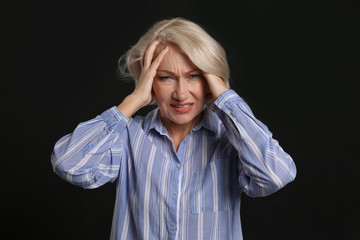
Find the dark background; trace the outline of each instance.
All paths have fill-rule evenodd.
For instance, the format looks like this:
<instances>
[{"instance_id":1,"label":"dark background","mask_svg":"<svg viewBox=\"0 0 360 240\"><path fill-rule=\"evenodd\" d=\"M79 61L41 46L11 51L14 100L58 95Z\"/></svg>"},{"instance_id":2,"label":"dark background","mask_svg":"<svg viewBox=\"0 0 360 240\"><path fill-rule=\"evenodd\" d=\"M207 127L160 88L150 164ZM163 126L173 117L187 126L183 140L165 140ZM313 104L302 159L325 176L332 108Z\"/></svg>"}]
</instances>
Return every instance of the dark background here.
<instances>
[{"instance_id":1,"label":"dark background","mask_svg":"<svg viewBox=\"0 0 360 240\"><path fill-rule=\"evenodd\" d=\"M2 14L3 66L1 86L2 124L1 174L2 184L1 197L2 235L9 239L109 239L115 194L115 184L108 184L96 190L84 190L66 183L53 173L50 161L53 146L60 137L72 131L78 123L91 119L108 108L118 104L133 88L132 84L121 81L116 72L118 58L156 21L177 16L188 18L200 24L226 48L231 71L231 85L249 104L257 117L267 125L281 145L295 160L298 170L297 180L272 196L254 199L243 195L241 212L244 239L360 239L360 183L358 169L359 121L358 92L360 76L360 5L358 1L268 1L262 0L222 1L156 1L14 1L1 7Z\"/></svg>"}]
</instances>

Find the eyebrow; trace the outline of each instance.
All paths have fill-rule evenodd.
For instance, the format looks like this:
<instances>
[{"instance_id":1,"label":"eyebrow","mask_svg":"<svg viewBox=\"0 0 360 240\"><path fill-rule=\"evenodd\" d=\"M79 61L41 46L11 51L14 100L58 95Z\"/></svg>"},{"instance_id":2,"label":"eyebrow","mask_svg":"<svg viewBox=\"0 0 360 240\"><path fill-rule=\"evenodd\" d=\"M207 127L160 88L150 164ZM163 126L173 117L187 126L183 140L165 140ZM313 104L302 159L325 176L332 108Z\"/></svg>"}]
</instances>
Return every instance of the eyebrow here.
<instances>
[{"instance_id":1,"label":"eyebrow","mask_svg":"<svg viewBox=\"0 0 360 240\"><path fill-rule=\"evenodd\" d=\"M170 71L164 70L158 70L158 72L164 72L169 74L176 75L176 74ZM198 69L193 69L185 73L185 75L189 74L196 71L197 72L201 71Z\"/></svg>"}]
</instances>

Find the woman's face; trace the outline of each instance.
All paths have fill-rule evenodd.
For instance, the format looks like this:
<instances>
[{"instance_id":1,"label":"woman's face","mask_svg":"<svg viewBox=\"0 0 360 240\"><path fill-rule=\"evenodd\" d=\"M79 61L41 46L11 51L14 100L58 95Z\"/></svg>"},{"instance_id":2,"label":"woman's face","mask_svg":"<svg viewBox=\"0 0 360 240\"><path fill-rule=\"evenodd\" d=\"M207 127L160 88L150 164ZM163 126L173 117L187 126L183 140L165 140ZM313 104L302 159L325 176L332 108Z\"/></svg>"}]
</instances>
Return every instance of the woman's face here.
<instances>
[{"instance_id":1,"label":"woman's face","mask_svg":"<svg viewBox=\"0 0 360 240\"><path fill-rule=\"evenodd\" d=\"M200 120L203 109L206 99L206 93L205 89L206 85L202 72L190 60L190 59L175 46L169 46L169 50L163 59L157 71L157 73L153 83L153 91L161 114L162 120L167 127L171 127L175 125L181 125L185 127L194 127Z\"/></svg>"}]
</instances>

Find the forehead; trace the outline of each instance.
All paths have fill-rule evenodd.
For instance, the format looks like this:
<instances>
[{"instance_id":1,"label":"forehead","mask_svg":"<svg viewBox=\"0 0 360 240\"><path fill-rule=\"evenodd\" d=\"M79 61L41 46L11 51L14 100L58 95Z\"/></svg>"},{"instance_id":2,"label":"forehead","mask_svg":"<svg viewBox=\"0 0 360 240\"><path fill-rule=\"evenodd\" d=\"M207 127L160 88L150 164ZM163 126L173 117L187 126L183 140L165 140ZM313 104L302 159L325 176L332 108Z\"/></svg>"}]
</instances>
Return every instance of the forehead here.
<instances>
[{"instance_id":1,"label":"forehead","mask_svg":"<svg viewBox=\"0 0 360 240\"><path fill-rule=\"evenodd\" d=\"M169 45L169 50L163 59L159 66L158 70L165 70L174 72L178 73L182 72L186 72L190 70L197 69L197 68L191 61L188 56L184 53L175 45ZM159 51L161 50L161 46L159 50L157 49Z\"/></svg>"}]
</instances>

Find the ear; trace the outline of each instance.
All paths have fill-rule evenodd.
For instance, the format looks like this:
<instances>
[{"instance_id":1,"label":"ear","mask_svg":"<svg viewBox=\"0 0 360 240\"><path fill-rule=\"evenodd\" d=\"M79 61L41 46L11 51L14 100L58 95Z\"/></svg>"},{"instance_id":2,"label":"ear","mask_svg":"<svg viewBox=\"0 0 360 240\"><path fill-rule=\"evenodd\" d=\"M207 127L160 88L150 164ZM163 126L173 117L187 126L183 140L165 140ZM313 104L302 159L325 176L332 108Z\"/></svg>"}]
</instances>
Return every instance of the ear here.
<instances>
[{"instance_id":1,"label":"ear","mask_svg":"<svg viewBox=\"0 0 360 240\"><path fill-rule=\"evenodd\" d=\"M156 98L153 88L151 92L152 96L152 99L149 105L157 105Z\"/></svg>"}]
</instances>

